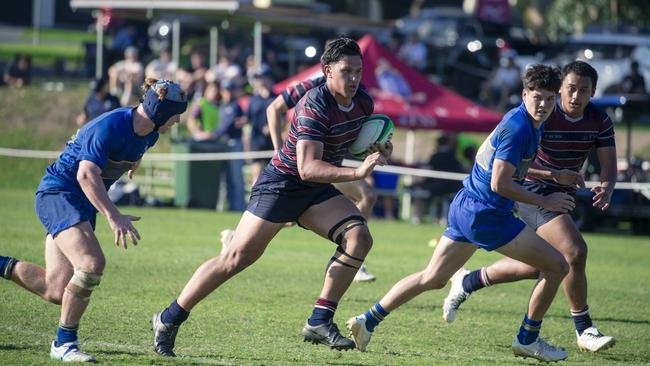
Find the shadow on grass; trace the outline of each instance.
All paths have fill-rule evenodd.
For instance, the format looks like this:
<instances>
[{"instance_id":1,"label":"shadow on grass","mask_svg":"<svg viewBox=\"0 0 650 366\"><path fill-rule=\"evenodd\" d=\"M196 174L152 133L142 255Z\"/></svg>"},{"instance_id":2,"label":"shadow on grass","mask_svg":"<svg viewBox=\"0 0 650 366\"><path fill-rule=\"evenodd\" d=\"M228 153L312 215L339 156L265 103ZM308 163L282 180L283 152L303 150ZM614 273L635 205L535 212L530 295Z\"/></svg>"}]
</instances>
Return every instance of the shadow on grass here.
<instances>
[{"instance_id":1,"label":"shadow on grass","mask_svg":"<svg viewBox=\"0 0 650 366\"><path fill-rule=\"evenodd\" d=\"M27 350L31 350L40 349L43 347L38 346L22 345L2 344L0 344L0 351L12 351Z\"/></svg>"}]
</instances>

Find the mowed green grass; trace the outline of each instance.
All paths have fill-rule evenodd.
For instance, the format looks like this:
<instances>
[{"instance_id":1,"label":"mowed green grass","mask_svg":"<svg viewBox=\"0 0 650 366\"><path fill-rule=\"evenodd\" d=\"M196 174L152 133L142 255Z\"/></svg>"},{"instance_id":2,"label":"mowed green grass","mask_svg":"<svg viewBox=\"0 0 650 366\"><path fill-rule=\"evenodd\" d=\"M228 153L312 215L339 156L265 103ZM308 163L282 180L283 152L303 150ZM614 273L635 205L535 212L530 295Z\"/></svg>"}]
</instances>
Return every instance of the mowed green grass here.
<instances>
[{"instance_id":1,"label":"mowed green grass","mask_svg":"<svg viewBox=\"0 0 650 366\"><path fill-rule=\"evenodd\" d=\"M325 264L334 250L333 245L309 232L296 227L283 230L256 264L223 286L196 307L178 336L176 351L181 357L170 361L153 355L149 318L175 298L198 265L219 252L219 232L236 224L238 215L199 210L128 208L121 211L143 216L137 226L142 236L140 246L124 251L113 246L110 231L104 219L99 217L97 231L107 258L104 280L95 293L81 326L80 337L83 347L106 365L151 365L155 364L210 365L494 365L531 363L511 356L510 345L523 316L532 281L497 286L477 293L464 305L455 323L448 326L441 317L441 305L448 289L426 293L394 312L379 326L367 352L338 352L303 342L299 333L321 288ZM649 284L650 240L646 237L601 234L588 236L591 310L597 325L605 332L616 336L619 343L612 349L596 355L581 353L576 347L573 325L564 295L559 295L544 321L542 334L553 343L567 348L570 354L567 364L600 365L638 365L650 363L650 301ZM433 250L425 244L443 230L438 226L372 221L370 226L376 242L367 262L378 281L368 284L353 284L341 302L335 319L342 328L349 317L364 311L373 304L400 278L425 267ZM49 344L54 339L60 307L45 302L12 283L0 279L0 352L3 365L48 365ZM1 189L0 194L0 253L43 265L43 229L33 213L33 190ZM477 252L468 265L473 268L494 261L499 255Z\"/></svg>"}]
</instances>

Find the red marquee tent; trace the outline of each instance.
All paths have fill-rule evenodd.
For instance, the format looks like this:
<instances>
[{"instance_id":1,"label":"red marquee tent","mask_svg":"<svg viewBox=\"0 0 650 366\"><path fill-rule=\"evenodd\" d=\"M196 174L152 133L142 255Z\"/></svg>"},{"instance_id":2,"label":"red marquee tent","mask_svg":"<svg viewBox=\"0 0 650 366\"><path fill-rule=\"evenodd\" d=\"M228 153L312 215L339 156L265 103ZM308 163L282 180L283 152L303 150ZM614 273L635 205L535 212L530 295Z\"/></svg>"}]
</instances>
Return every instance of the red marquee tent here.
<instances>
[{"instance_id":1,"label":"red marquee tent","mask_svg":"<svg viewBox=\"0 0 650 366\"><path fill-rule=\"evenodd\" d=\"M490 132L501 119L502 115L482 107L463 97L441 86L431 82L427 78L408 66L387 50L373 36L367 35L358 41L363 55L363 63L362 82L375 101L375 113L389 115L398 127L413 129L436 129L459 132ZM322 75L319 64L275 85L275 91L280 92L291 84Z\"/></svg>"}]
</instances>

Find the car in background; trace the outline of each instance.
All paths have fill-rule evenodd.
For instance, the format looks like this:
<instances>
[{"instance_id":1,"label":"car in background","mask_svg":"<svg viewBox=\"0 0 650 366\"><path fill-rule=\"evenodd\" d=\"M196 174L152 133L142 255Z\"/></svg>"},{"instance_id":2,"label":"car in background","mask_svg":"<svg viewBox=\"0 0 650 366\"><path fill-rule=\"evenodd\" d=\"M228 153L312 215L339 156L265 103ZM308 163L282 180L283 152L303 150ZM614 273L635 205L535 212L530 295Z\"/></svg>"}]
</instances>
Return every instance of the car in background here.
<instances>
[{"instance_id":1,"label":"car in background","mask_svg":"<svg viewBox=\"0 0 650 366\"><path fill-rule=\"evenodd\" d=\"M532 57L518 57L517 62L520 67L524 67L528 64L536 62L553 63L562 66L576 59L586 61L598 71L598 85L595 96L597 97L607 94L610 88L616 88L630 71L630 62L636 60L639 64L639 69L646 82L646 90L650 90L650 33L643 33L632 30L619 29L614 31L604 28L590 28L587 32L579 35L573 35L562 45L543 51Z\"/></svg>"}]
</instances>

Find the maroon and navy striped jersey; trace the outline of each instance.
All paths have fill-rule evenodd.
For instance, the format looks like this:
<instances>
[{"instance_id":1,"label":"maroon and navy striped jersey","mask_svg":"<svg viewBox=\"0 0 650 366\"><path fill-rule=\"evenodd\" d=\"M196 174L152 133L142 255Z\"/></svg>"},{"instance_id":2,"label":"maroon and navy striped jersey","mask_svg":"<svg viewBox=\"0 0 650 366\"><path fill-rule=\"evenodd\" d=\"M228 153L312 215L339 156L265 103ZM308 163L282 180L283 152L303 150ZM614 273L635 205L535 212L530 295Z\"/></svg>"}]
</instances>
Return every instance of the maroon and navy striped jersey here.
<instances>
[{"instance_id":1,"label":"maroon and navy striped jersey","mask_svg":"<svg viewBox=\"0 0 650 366\"><path fill-rule=\"evenodd\" d=\"M597 148L615 146L615 135L612 121L608 115L590 102L587 106L581 118L575 119L568 116L563 112L558 102L554 111L544 123L544 129L535 162L538 166L556 169L569 169L578 172L582 167L592 147ZM546 191L559 191L573 193L577 190L571 186L563 186L552 180L546 180L528 175L526 180L543 185Z\"/></svg>"},{"instance_id":2,"label":"maroon and navy striped jersey","mask_svg":"<svg viewBox=\"0 0 650 366\"><path fill-rule=\"evenodd\" d=\"M371 97L362 89L358 89L349 106L339 106L325 82L309 90L296 106L294 115L288 135L281 149L276 152L270 163L278 173L299 176L296 158L296 145L299 140L306 140L319 141L324 144L322 160L336 166L341 166L342 161L350 146L358 136L362 122L373 113L374 103Z\"/></svg>"},{"instance_id":3,"label":"maroon and navy striped jersey","mask_svg":"<svg viewBox=\"0 0 650 366\"><path fill-rule=\"evenodd\" d=\"M311 89L326 82L325 76L321 76L316 78L302 81L294 85L290 86L283 90L281 94L286 105L290 109L296 106L301 98Z\"/></svg>"}]
</instances>

